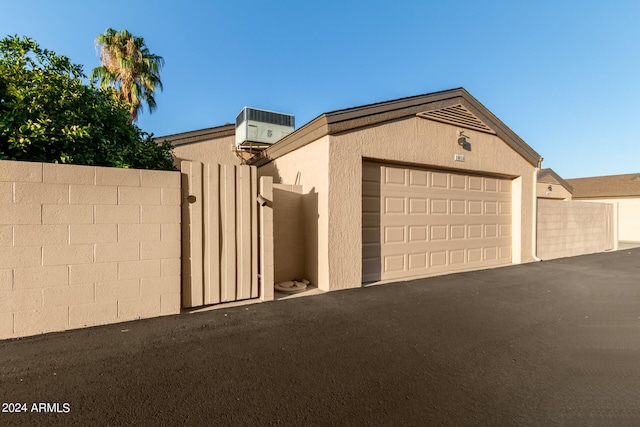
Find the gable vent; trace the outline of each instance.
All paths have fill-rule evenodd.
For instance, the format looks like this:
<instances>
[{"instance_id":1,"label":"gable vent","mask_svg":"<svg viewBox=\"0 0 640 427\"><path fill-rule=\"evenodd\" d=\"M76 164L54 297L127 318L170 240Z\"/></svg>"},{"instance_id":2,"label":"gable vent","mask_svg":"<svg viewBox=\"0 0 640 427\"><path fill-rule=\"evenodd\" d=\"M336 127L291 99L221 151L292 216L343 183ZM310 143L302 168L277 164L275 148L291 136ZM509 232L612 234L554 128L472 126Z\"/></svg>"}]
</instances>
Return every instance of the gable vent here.
<instances>
[{"instance_id":1,"label":"gable vent","mask_svg":"<svg viewBox=\"0 0 640 427\"><path fill-rule=\"evenodd\" d=\"M452 106L430 111L422 112L418 113L417 116L428 119L455 125L466 128L492 134L496 134L493 130L462 105L458 104Z\"/></svg>"}]
</instances>

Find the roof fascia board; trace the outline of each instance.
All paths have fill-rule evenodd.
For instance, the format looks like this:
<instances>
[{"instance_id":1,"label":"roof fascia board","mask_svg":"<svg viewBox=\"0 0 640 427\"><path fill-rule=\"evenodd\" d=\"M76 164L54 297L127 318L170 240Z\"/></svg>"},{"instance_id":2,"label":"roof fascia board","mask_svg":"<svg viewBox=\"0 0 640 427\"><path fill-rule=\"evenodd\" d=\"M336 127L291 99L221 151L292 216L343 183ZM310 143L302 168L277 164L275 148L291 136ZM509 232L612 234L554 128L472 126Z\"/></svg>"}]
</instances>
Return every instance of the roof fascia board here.
<instances>
[{"instance_id":1,"label":"roof fascia board","mask_svg":"<svg viewBox=\"0 0 640 427\"><path fill-rule=\"evenodd\" d=\"M413 116L424 109L426 99L429 105L449 105L444 101L456 98L460 89L452 90L411 97L388 102L384 102L322 114L313 120L248 161L252 165L261 166L275 159L326 135L332 135L351 131L404 117Z\"/></svg>"},{"instance_id":2,"label":"roof fascia board","mask_svg":"<svg viewBox=\"0 0 640 427\"><path fill-rule=\"evenodd\" d=\"M248 164L258 166L258 167L268 163L273 160L308 144L329 134L327 122L325 113L317 117L294 132L288 135L273 145L269 147L247 161Z\"/></svg>"},{"instance_id":3,"label":"roof fascia board","mask_svg":"<svg viewBox=\"0 0 640 427\"><path fill-rule=\"evenodd\" d=\"M383 112L379 112L374 115L368 115L337 122L333 122L329 124L330 134L336 134L350 132L366 127L377 125L383 123L406 118L413 118L420 112L425 110L425 106L435 109L445 107L451 104L450 100L455 100L455 97L444 100L439 100L431 102L427 104L423 103L415 106L408 106L402 109L396 109Z\"/></svg>"},{"instance_id":4,"label":"roof fascia board","mask_svg":"<svg viewBox=\"0 0 640 427\"><path fill-rule=\"evenodd\" d=\"M541 160L541 156L536 152L463 88L450 90L346 109L323 114L265 150L259 155L251 159L249 163L257 166L261 166L275 159L326 135L332 135L355 131L359 129L407 117L412 117L426 109L438 109L458 103L462 105L495 130L497 135L533 166L537 166Z\"/></svg>"},{"instance_id":5,"label":"roof fascia board","mask_svg":"<svg viewBox=\"0 0 640 427\"><path fill-rule=\"evenodd\" d=\"M562 186L566 189L571 193L573 193L573 187L565 180L561 177L552 169L546 169L545 172L545 176L550 176L555 179L558 183L558 184ZM540 176L539 174L539 178L540 180Z\"/></svg>"},{"instance_id":6,"label":"roof fascia board","mask_svg":"<svg viewBox=\"0 0 640 427\"><path fill-rule=\"evenodd\" d=\"M590 195L586 196L582 196L572 197L573 200L591 200L614 199L640 199L640 195L618 194L612 195L598 195L592 196Z\"/></svg>"},{"instance_id":7,"label":"roof fascia board","mask_svg":"<svg viewBox=\"0 0 640 427\"><path fill-rule=\"evenodd\" d=\"M482 104L464 89L460 89L463 91L463 105L479 118L486 123L495 131L497 136L503 140L531 164L537 167L543 158L496 116L491 112Z\"/></svg>"},{"instance_id":8,"label":"roof fascia board","mask_svg":"<svg viewBox=\"0 0 640 427\"><path fill-rule=\"evenodd\" d=\"M227 125L204 129L157 137L155 139L160 142L169 141L175 146L183 145L231 136L235 136L235 125L231 124Z\"/></svg>"},{"instance_id":9,"label":"roof fascia board","mask_svg":"<svg viewBox=\"0 0 640 427\"><path fill-rule=\"evenodd\" d=\"M364 117L369 116L374 116L378 114L388 114L396 110L401 115L413 115L412 112L406 112L405 109L415 107L419 110L423 110L425 105L455 98L461 96L462 88L445 91L432 93L431 94L421 95L368 105L360 107L356 107L327 113L328 121L331 124Z\"/></svg>"}]
</instances>

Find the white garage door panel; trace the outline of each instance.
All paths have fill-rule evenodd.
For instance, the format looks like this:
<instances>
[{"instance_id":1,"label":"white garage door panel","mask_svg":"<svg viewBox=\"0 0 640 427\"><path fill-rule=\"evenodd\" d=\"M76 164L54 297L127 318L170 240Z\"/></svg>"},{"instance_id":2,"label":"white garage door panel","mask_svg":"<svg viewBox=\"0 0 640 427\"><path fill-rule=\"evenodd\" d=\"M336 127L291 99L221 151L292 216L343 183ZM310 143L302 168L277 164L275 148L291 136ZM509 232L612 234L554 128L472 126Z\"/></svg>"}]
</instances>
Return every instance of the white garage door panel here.
<instances>
[{"instance_id":1,"label":"white garage door panel","mask_svg":"<svg viewBox=\"0 0 640 427\"><path fill-rule=\"evenodd\" d=\"M411 277L446 272L511 264L511 180L470 175L459 173L363 163L363 282Z\"/></svg>"}]
</instances>

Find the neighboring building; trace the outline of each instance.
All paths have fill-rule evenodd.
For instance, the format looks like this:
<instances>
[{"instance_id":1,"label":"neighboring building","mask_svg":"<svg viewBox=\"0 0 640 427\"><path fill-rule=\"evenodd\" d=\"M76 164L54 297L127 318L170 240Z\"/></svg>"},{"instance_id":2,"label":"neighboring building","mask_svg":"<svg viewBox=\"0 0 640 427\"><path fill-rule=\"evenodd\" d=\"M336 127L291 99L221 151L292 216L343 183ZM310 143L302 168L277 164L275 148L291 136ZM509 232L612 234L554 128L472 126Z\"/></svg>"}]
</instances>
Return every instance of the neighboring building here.
<instances>
[{"instance_id":1,"label":"neighboring building","mask_svg":"<svg viewBox=\"0 0 640 427\"><path fill-rule=\"evenodd\" d=\"M607 202L617 204L618 238L620 242L640 242L640 189L640 173L632 174L579 178L566 180L573 188L573 199L577 200Z\"/></svg>"},{"instance_id":2,"label":"neighboring building","mask_svg":"<svg viewBox=\"0 0 640 427\"><path fill-rule=\"evenodd\" d=\"M179 169L180 161L184 159L196 159L200 161L224 164L241 164L241 159L236 155L235 144L235 125L231 124L221 126L159 137L155 139L160 142L165 141L170 141L175 147L173 151L176 158L176 163Z\"/></svg>"},{"instance_id":3,"label":"neighboring building","mask_svg":"<svg viewBox=\"0 0 640 427\"><path fill-rule=\"evenodd\" d=\"M538 172L537 187L537 197L543 199L571 200L572 198L573 187L566 181L559 176L556 172L549 168L542 169Z\"/></svg>"},{"instance_id":4,"label":"neighboring building","mask_svg":"<svg viewBox=\"0 0 640 427\"><path fill-rule=\"evenodd\" d=\"M538 172L537 195L537 257L544 260L575 256L617 249L617 234L614 205L606 203L589 203L573 198L574 188L551 169L543 169Z\"/></svg>"}]
</instances>

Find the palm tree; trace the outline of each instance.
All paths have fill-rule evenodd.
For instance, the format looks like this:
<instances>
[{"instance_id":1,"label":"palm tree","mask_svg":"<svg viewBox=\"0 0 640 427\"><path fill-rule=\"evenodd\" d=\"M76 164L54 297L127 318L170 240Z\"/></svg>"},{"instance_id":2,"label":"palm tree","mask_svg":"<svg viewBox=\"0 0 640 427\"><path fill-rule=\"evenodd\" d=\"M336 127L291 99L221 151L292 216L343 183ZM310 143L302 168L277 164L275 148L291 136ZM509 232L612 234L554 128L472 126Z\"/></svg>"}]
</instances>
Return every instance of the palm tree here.
<instances>
[{"instance_id":1,"label":"palm tree","mask_svg":"<svg viewBox=\"0 0 640 427\"><path fill-rule=\"evenodd\" d=\"M101 88L113 87L118 98L129 103L132 122L137 120L139 112L143 109L142 105L144 101L148 106L149 112L153 112L156 108L154 93L156 89L164 89L158 73L164 64L164 59L160 56L150 53L143 38L134 36L126 30L118 31L108 27L104 34L100 34L96 40L96 46L100 48L100 59L101 65L93 69L91 76L93 82L98 82Z\"/></svg>"}]
</instances>

